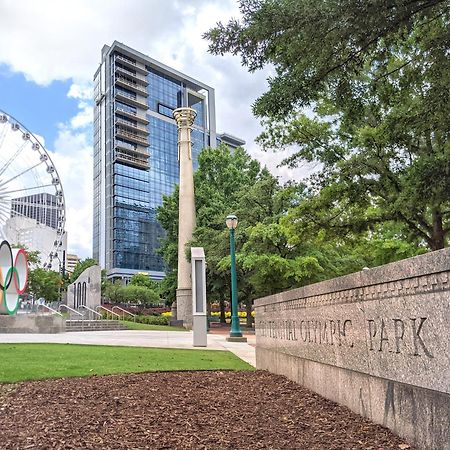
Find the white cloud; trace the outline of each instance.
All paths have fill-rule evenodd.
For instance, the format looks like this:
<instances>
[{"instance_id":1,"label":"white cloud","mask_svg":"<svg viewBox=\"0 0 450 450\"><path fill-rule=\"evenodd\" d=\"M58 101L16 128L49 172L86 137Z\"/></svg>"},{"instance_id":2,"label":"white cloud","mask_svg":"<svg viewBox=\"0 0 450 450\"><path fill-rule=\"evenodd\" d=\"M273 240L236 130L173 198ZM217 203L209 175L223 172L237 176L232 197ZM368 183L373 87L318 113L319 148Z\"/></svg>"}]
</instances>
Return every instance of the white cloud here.
<instances>
[{"instance_id":1,"label":"white cloud","mask_svg":"<svg viewBox=\"0 0 450 450\"><path fill-rule=\"evenodd\" d=\"M71 126L75 129L84 128L91 125L93 120L93 108L91 103L82 101L78 105L80 111L71 120Z\"/></svg>"},{"instance_id":2,"label":"white cloud","mask_svg":"<svg viewBox=\"0 0 450 450\"><path fill-rule=\"evenodd\" d=\"M92 148L87 132L79 132L66 125L62 125L58 132L58 135L50 155L56 167L64 189L66 204L66 230L68 234L68 253L75 253L82 257L87 257L91 255L92 251L92 191L93 187L92 176Z\"/></svg>"},{"instance_id":3,"label":"white cloud","mask_svg":"<svg viewBox=\"0 0 450 450\"><path fill-rule=\"evenodd\" d=\"M12 71L23 73L27 79L46 86L55 80L73 80L67 97L77 99L79 111L68 123L62 124L54 148L54 158L65 190L68 207L67 222L69 233L69 247L87 257L91 252L92 192L91 126L92 122L92 77L100 62L101 48L117 40L216 88L217 129L246 139L248 151L284 179L301 177L305 171L294 172L287 168L275 169L282 156L261 152L254 142L261 129L259 122L251 113L251 104L266 89L269 70L251 74L240 65L240 58L228 55L224 57L210 55L207 51L208 44L201 36L218 21L225 21L240 14L235 0L173 0L163 2L159 0L76 0L20 0L0 0L0 43L0 62L8 65Z\"/></svg>"}]
</instances>

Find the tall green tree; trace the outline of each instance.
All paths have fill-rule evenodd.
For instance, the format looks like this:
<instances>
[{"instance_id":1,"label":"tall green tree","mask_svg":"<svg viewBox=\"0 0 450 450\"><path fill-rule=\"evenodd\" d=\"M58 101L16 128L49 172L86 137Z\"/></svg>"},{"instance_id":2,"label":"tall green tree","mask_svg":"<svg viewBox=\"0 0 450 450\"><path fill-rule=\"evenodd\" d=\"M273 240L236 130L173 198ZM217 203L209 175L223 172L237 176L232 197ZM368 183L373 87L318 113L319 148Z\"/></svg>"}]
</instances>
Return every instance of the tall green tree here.
<instances>
[{"instance_id":1,"label":"tall green tree","mask_svg":"<svg viewBox=\"0 0 450 450\"><path fill-rule=\"evenodd\" d=\"M70 283L72 283L76 281L78 277L82 274L83 271L90 267L98 264L98 263L95 259L91 258L87 258L79 261L76 265L73 272L70 277Z\"/></svg>"},{"instance_id":2,"label":"tall green tree","mask_svg":"<svg viewBox=\"0 0 450 450\"><path fill-rule=\"evenodd\" d=\"M136 273L131 277L129 285L145 287L154 291L158 291L158 282L152 280L147 274L143 273Z\"/></svg>"},{"instance_id":3,"label":"tall green tree","mask_svg":"<svg viewBox=\"0 0 450 450\"><path fill-rule=\"evenodd\" d=\"M241 147L231 152L227 145L222 145L215 149L209 148L203 150L200 154L198 160L198 168L194 175L196 213L197 219L196 238L192 244L204 246L207 260L207 283L208 297L210 301L217 301L221 304L223 311L224 300L229 299L230 283L229 274L218 270L218 263L229 251L225 217L235 210L242 191L252 186L261 175L262 171L260 164L249 156ZM178 188L172 195L164 197L162 206L158 211L158 219L166 231L166 237L162 242L160 251L169 270L169 274L163 283L167 297L174 299L176 286L177 252L178 228ZM186 254L187 259L191 256ZM217 240L218 235L222 236Z\"/></svg>"},{"instance_id":4,"label":"tall green tree","mask_svg":"<svg viewBox=\"0 0 450 450\"><path fill-rule=\"evenodd\" d=\"M294 166L304 160L319 163L320 170L309 180L306 200L290 212L291 224L300 235L310 229L325 230L329 235L342 238L376 229L380 224L393 224L412 243L435 250L448 245L450 229L450 154L448 117L450 112L449 12L447 2L435 1L359 2L322 0L312 3L307 0L274 0L246 1L241 2L242 21L231 20L227 25L219 24L207 34L213 53L220 54L227 52L242 55L243 63L253 71L271 63L275 68L275 76L269 80L269 90L255 102L254 112L263 118L266 130L258 140L266 150L278 150L294 145L298 150L286 163Z\"/></svg>"},{"instance_id":5,"label":"tall green tree","mask_svg":"<svg viewBox=\"0 0 450 450\"><path fill-rule=\"evenodd\" d=\"M61 277L58 273L40 268L36 268L29 272L28 287L28 291L35 299L44 298L48 302L58 301L60 297L60 293L63 283Z\"/></svg>"},{"instance_id":6,"label":"tall green tree","mask_svg":"<svg viewBox=\"0 0 450 450\"><path fill-rule=\"evenodd\" d=\"M316 273L323 270L320 266L316 257L309 254L310 249L298 242L294 243L287 227L281 222L291 207L302 201L304 186L293 184L281 186L278 179L267 173L241 196L237 211L242 220L241 227L242 244L238 253L238 261L246 272L256 297L272 294L288 288L296 287L311 281Z\"/></svg>"}]
</instances>

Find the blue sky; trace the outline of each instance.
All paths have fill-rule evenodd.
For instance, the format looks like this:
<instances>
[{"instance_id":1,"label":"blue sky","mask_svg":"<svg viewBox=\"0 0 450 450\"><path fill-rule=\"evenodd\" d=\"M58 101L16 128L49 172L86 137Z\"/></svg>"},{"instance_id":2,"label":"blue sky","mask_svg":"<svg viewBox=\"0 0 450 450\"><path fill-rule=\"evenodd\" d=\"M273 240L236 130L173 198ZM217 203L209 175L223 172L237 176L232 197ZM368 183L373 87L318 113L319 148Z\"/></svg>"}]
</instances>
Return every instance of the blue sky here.
<instances>
[{"instance_id":1,"label":"blue sky","mask_svg":"<svg viewBox=\"0 0 450 450\"><path fill-rule=\"evenodd\" d=\"M32 132L44 137L47 146L53 148L58 131L58 124L69 121L78 111L78 103L76 99L67 97L72 82L68 80L64 81L54 81L46 86L41 86L31 81L27 81L24 75L20 73L13 73L4 65L0 65L0 108L13 116Z\"/></svg>"},{"instance_id":2,"label":"blue sky","mask_svg":"<svg viewBox=\"0 0 450 450\"><path fill-rule=\"evenodd\" d=\"M20 0L0 0L0 108L12 115L33 133L42 136L58 171L65 192L68 240L68 250L86 258L92 254L92 79L101 59L101 47L116 40L140 51L215 88L216 98L217 130L246 139L246 150L275 173L285 178L297 178L289 168L276 169L277 164L287 155L276 155L260 151L253 140L261 131L260 121L253 116L250 105L266 89L270 68L251 74L242 66L239 56L213 56L208 53L208 44L201 36L216 23L240 16L237 0L128 0L125 8L123 0Z\"/></svg>"}]
</instances>

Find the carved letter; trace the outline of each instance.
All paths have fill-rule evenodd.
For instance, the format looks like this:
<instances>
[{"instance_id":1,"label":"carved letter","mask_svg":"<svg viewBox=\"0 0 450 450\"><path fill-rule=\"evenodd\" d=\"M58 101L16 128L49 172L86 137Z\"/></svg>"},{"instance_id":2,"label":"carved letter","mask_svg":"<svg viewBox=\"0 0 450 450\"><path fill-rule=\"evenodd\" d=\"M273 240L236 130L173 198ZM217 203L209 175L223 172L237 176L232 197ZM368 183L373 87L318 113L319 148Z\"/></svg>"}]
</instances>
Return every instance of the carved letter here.
<instances>
[{"instance_id":1,"label":"carved letter","mask_svg":"<svg viewBox=\"0 0 450 450\"><path fill-rule=\"evenodd\" d=\"M386 341L387 346L389 347L389 340L385 331L385 326L384 319L382 319L381 322L381 329L380 342L379 351L382 352L383 350L383 341Z\"/></svg>"},{"instance_id":2,"label":"carved letter","mask_svg":"<svg viewBox=\"0 0 450 450\"><path fill-rule=\"evenodd\" d=\"M343 334L345 338L346 342L349 342L347 338L347 333L346 329L347 325L352 326L352 321L348 319L344 321L343 326ZM354 345L354 344L352 340L349 346L351 349Z\"/></svg>"},{"instance_id":3,"label":"carved letter","mask_svg":"<svg viewBox=\"0 0 450 450\"><path fill-rule=\"evenodd\" d=\"M325 320L323 323L323 329L321 329L320 339L320 343L328 343L327 325L327 323Z\"/></svg>"},{"instance_id":4,"label":"carved letter","mask_svg":"<svg viewBox=\"0 0 450 450\"><path fill-rule=\"evenodd\" d=\"M341 320L337 320L338 338L338 346L341 346L341 337L345 337L345 333L344 332L342 328L341 330Z\"/></svg>"},{"instance_id":5,"label":"carved letter","mask_svg":"<svg viewBox=\"0 0 450 450\"><path fill-rule=\"evenodd\" d=\"M317 343L317 332L318 322L316 319L314 322L314 343Z\"/></svg>"},{"instance_id":6,"label":"carved letter","mask_svg":"<svg viewBox=\"0 0 450 450\"><path fill-rule=\"evenodd\" d=\"M416 318L411 318L413 331L414 354L414 356L420 356L419 352L418 351L418 344L421 346L426 356L430 358L434 358L434 357L428 350L425 346L423 341L419 334L421 333L422 327L424 323L427 318L420 318L421 322L416 330Z\"/></svg>"},{"instance_id":7,"label":"carved letter","mask_svg":"<svg viewBox=\"0 0 450 450\"><path fill-rule=\"evenodd\" d=\"M400 341L403 340L405 328L404 326L404 322L400 319L393 319L394 323L395 340L396 352L396 354L401 353L400 348Z\"/></svg>"},{"instance_id":8,"label":"carved letter","mask_svg":"<svg viewBox=\"0 0 450 450\"><path fill-rule=\"evenodd\" d=\"M336 331L336 325L334 321L335 320L330 320L330 344L333 345L334 345L333 340L333 336L335 335Z\"/></svg>"},{"instance_id":9,"label":"carved letter","mask_svg":"<svg viewBox=\"0 0 450 450\"><path fill-rule=\"evenodd\" d=\"M308 331L308 342L312 343L313 341L311 335L311 327L312 321L307 320L309 321L307 321Z\"/></svg>"},{"instance_id":10,"label":"carved letter","mask_svg":"<svg viewBox=\"0 0 450 450\"><path fill-rule=\"evenodd\" d=\"M306 322L302 320L300 323L300 334L303 341L306 342L307 340L307 331L305 328L305 333L303 334L304 327L305 323Z\"/></svg>"},{"instance_id":11,"label":"carved letter","mask_svg":"<svg viewBox=\"0 0 450 450\"><path fill-rule=\"evenodd\" d=\"M369 334L370 345L369 349L372 351L374 350L373 345L373 339L376 335L377 332L376 329L377 328L374 320L368 320Z\"/></svg>"}]
</instances>

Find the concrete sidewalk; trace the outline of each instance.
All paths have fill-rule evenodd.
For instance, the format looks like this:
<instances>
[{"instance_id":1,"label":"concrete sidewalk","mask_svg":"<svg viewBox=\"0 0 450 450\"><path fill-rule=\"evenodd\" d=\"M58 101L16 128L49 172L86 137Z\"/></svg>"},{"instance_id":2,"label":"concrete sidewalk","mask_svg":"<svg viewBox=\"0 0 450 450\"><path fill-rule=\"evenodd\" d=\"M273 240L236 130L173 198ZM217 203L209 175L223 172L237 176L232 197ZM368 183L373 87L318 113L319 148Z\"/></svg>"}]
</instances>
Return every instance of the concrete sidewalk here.
<instances>
[{"instance_id":1,"label":"concrete sidewalk","mask_svg":"<svg viewBox=\"0 0 450 450\"><path fill-rule=\"evenodd\" d=\"M208 334L208 347L193 347L193 335L192 331L162 331L119 330L115 331L99 331L77 332L69 332L57 334L0 334L0 343L51 343L118 346L148 347L165 348L196 349L204 349L213 350L230 351L241 359L255 367L255 336L249 335L247 343L232 343L226 341L226 335L222 334Z\"/></svg>"}]
</instances>

